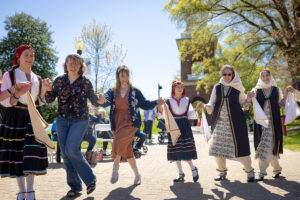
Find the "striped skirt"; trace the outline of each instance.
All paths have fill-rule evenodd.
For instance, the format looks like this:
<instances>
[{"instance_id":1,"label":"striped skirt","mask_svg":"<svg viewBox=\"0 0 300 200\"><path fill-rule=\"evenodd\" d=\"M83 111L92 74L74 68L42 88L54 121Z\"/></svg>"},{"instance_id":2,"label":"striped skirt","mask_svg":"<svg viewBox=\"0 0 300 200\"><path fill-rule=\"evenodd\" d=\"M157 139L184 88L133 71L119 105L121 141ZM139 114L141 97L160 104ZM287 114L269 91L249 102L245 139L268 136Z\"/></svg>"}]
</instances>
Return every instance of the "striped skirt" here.
<instances>
[{"instance_id":1,"label":"striped skirt","mask_svg":"<svg viewBox=\"0 0 300 200\"><path fill-rule=\"evenodd\" d=\"M0 177L20 177L25 176L28 174L35 174L37 175L46 174L46 170L48 166L47 149L44 145L39 143L35 141L35 139L30 121L30 117L27 109L23 109L11 107L5 110L2 121L0 125Z\"/></svg>"},{"instance_id":2,"label":"striped skirt","mask_svg":"<svg viewBox=\"0 0 300 200\"><path fill-rule=\"evenodd\" d=\"M175 146L172 145L172 141L169 133L168 136L168 142L167 155L167 159L170 161L179 161L183 160L187 161L190 160L197 159L197 154L193 135L190 124L187 118L178 118L180 119L175 119L178 126L180 130L181 134Z\"/></svg>"}]
</instances>

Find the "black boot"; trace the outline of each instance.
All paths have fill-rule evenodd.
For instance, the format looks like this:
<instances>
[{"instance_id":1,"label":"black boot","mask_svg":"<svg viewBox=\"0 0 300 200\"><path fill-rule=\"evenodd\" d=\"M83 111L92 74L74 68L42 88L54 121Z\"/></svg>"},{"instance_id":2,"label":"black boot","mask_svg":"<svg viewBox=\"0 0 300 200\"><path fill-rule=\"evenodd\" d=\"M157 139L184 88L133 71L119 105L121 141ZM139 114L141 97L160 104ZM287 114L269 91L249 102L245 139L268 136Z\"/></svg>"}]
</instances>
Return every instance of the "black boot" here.
<instances>
[{"instance_id":1,"label":"black boot","mask_svg":"<svg viewBox=\"0 0 300 200\"><path fill-rule=\"evenodd\" d=\"M174 183L180 182L184 182L184 180L185 174L183 173L178 175L180 176L172 181L176 182Z\"/></svg>"}]
</instances>

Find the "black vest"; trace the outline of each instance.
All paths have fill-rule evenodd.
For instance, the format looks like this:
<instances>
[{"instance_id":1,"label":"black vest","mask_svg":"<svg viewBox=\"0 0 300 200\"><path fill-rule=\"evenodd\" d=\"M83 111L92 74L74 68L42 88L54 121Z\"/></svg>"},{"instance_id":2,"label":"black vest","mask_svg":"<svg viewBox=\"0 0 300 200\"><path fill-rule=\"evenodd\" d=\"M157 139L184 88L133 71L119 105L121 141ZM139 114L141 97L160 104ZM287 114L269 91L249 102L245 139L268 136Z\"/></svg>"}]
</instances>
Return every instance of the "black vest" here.
<instances>
[{"instance_id":1,"label":"black vest","mask_svg":"<svg viewBox=\"0 0 300 200\"><path fill-rule=\"evenodd\" d=\"M278 88L276 87L272 87L271 90L272 90L270 95L269 98L266 97L262 89L258 89L257 92L256 97L258 102L263 109L266 102L266 100L270 102L271 108L270 107L271 113L271 121L273 129L273 134L274 142L273 153L274 155L278 155L279 153L283 153L283 149L282 140L283 142L282 125L280 115L280 107L278 102L279 100L279 95ZM254 122L254 145L256 150L259 143L260 143L260 139L262 134L262 126Z\"/></svg>"},{"instance_id":2,"label":"black vest","mask_svg":"<svg viewBox=\"0 0 300 200\"><path fill-rule=\"evenodd\" d=\"M235 146L235 157L241 157L250 155L250 149L249 144L248 131L246 123L246 119L244 115L243 111L240 105L239 100L240 91L234 88L230 87L226 96L224 93L224 87L221 83L216 86L216 101L213 112L212 119L212 133L216 125L223 103L226 103L227 110L232 132L232 134Z\"/></svg>"}]
</instances>

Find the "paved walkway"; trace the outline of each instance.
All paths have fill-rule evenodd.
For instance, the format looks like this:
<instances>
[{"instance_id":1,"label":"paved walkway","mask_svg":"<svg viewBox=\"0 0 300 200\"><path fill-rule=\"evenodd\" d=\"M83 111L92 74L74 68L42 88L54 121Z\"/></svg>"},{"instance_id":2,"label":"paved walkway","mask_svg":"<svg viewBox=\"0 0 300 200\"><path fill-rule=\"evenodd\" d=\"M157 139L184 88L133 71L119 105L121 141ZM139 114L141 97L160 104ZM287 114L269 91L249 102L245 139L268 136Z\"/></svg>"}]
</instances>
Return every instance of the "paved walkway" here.
<instances>
[{"instance_id":1,"label":"paved walkway","mask_svg":"<svg viewBox=\"0 0 300 200\"><path fill-rule=\"evenodd\" d=\"M185 183L173 184L172 180L176 177L178 172L174 163L169 163L166 159L166 145L158 145L160 144L149 145L149 152L136 161L142 176L142 184L136 187L132 185L134 177L128 163L122 163L120 167L120 175L119 182L113 185L109 183L111 174L112 161L108 160L100 163L93 169L97 176L97 188L92 194L86 195L85 189L77 199L93 200L104 199L120 200L118 199L131 200L146 200L179 199L189 200L196 199L252 199L259 200L266 199L270 200L285 199L300 199L300 154L286 150L280 159L280 163L283 168L283 177L275 180L271 177L272 167L268 168L268 176L266 176L264 182L254 183L246 183L246 175L242 169L241 164L235 161L228 161L228 179L221 182L215 182L213 179L217 173L215 170L216 166L214 158L208 156L208 145L200 134L195 134L195 138L197 146L198 158L195 163L198 168L200 177L197 183L193 183L191 172L187 163L183 163L183 169L186 175L186 179ZM51 163L47 175L36 177L35 182L36 198L40 200L49 200L68 199L65 195L69 189L66 184L66 176L62 164ZM15 179L3 178L0 181L0 200L10 200L16 198L17 185ZM253 165L257 171L258 167L257 162L254 160ZM253 142L250 146L253 147Z\"/></svg>"}]
</instances>

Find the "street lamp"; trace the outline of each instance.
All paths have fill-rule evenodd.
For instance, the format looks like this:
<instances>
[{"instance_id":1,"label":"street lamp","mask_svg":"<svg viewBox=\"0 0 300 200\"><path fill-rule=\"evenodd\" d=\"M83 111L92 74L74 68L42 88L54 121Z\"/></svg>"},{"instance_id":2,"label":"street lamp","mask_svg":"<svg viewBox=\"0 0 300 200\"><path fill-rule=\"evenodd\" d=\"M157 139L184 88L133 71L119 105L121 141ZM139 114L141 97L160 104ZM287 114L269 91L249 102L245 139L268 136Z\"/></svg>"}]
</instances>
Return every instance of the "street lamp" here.
<instances>
[{"instance_id":1,"label":"street lamp","mask_svg":"<svg viewBox=\"0 0 300 200\"><path fill-rule=\"evenodd\" d=\"M81 38L80 38L78 39L77 40L75 46L76 50L77 48L77 52L80 56L81 55L84 48L84 44Z\"/></svg>"},{"instance_id":2,"label":"street lamp","mask_svg":"<svg viewBox=\"0 0 300 200\"><path fill-rule=\"evenodd\" d=\"M161 85L158 83L158 98L160 98L160 90L163 89Z\"/></svg>"}]
</instances>

